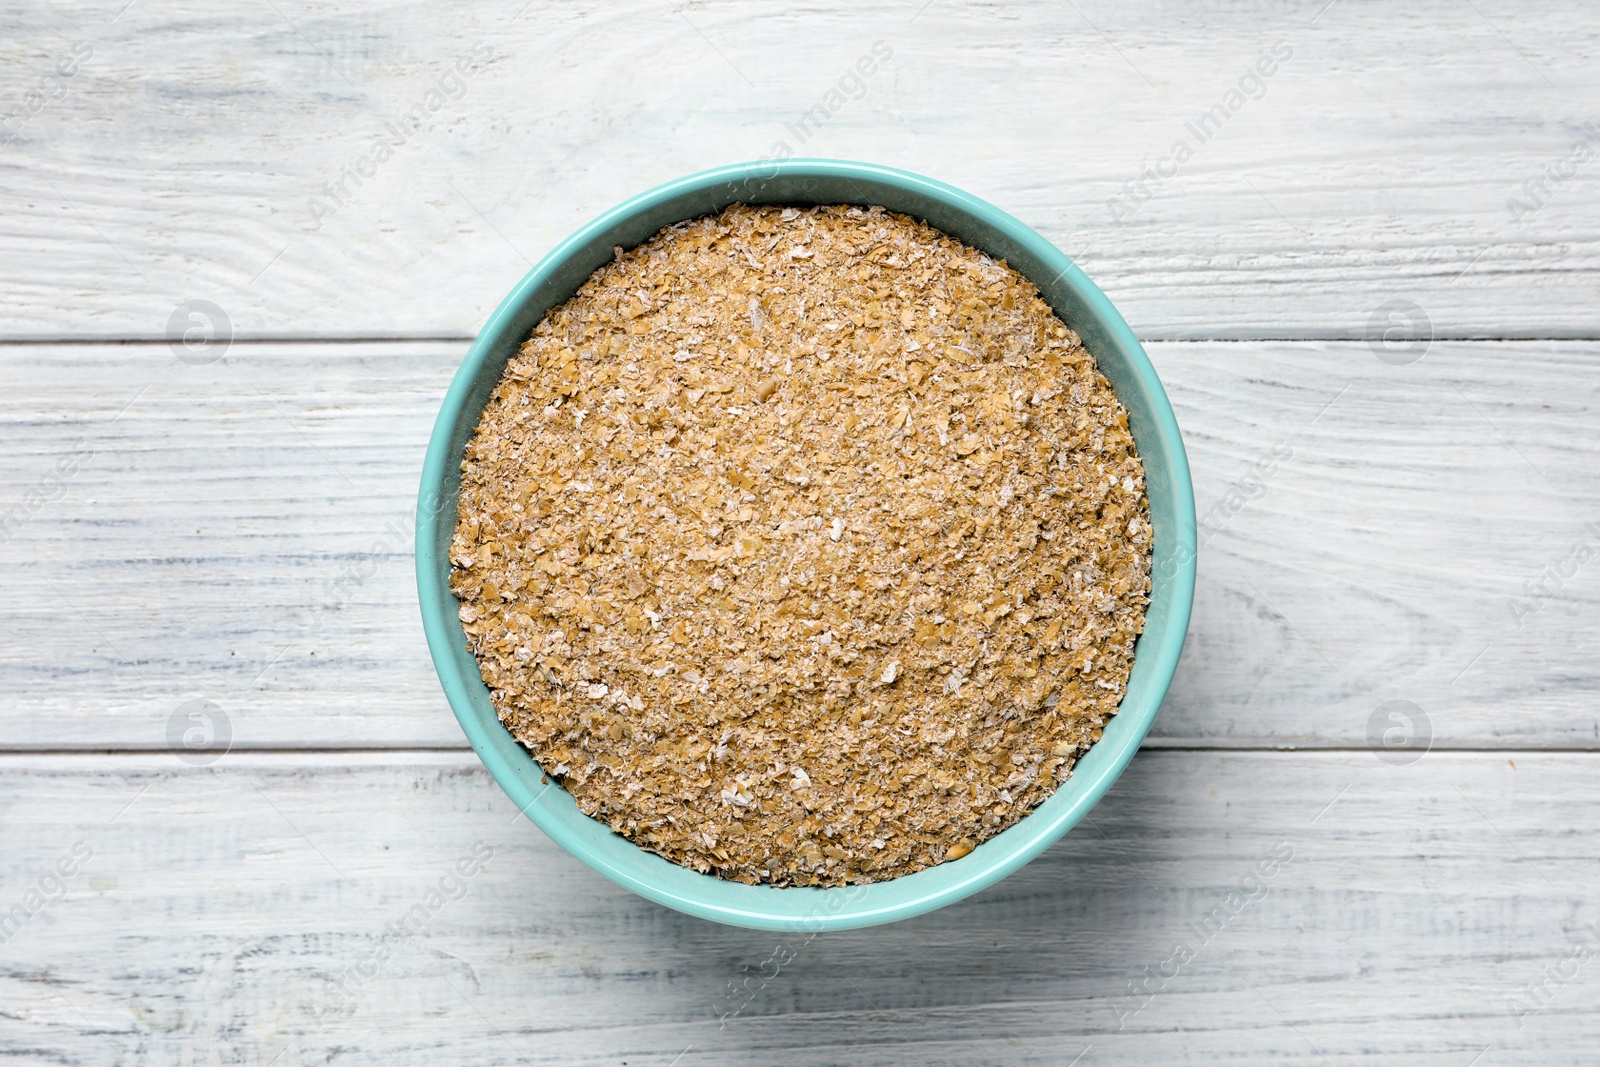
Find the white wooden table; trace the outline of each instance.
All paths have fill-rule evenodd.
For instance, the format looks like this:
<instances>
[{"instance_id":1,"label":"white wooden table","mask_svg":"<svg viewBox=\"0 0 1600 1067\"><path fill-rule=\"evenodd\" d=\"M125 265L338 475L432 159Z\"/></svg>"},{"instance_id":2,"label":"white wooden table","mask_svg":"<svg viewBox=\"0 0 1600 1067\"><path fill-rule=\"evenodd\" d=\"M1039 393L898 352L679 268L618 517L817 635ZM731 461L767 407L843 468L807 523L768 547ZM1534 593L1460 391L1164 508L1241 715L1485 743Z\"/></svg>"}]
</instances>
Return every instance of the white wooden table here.
<instances>
[{"instance_id":1,"label":"white wooden table","mask_svg":"<svg viewBox=\"0 0 1600 1067\"><path fill-rule=\"evenodd\" d=\"M1182 4L931 0L774 6L743 0L330 4L288 0L25 0L0 18L0 605L0 1060L8 1064L1324 1064L1593 1064L1600 1053L1600 561L1600 11L1581 0ZM530 263L584 220L645 187L707 166L784 151L880 161L946 179L1013 212L1076 256L1146 340L1186 431L1203 526L1197 605L1183 663L1151 741L1091 818L1028 868L969 901L912 922L807 941L709 925L631 897L567 856L517 815L467 747L431 673L415 606L408 519L425 439L442 393L476 326ZM211 345L169 345L197 300L213 305ZM475 848L488 859L447 898L428 895ZM875 45L892 54L868 77L848 75ZM181 736L210 722L213 748L190 752Z\"/></svg>"}]
</instances>

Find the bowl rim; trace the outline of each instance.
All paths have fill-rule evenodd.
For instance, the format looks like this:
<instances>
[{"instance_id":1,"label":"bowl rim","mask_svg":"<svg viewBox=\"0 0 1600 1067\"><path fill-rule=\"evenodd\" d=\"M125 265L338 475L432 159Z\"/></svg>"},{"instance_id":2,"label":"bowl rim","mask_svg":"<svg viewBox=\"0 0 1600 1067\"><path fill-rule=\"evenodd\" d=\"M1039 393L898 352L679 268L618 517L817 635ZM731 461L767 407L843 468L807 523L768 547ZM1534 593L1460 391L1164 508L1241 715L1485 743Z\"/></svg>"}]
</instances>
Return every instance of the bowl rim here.
<instances>
[{"instance_id":1,"label":"bowl rim","mask_svg":"<svg viewBox=\"0 0 1600 1067\"><path fill-rule=\"evenodd\" d=\"M1190 472L1175 415L1144 349L1110 301L1064 253L1019 220L968 193L921 175L876 164L826 159L787 159L734 164L695 173L641 193L593 219L547 253L496 307L471 345L445 394L425 454L416 509L416 575L425 635L441 686L464 733L494 779L526 816L567 851L613 881L653 901L702 918L750 928L811 933L885 923L932 911L995 883L1036 857L1082 819L1127 766L1153 723L1177 667L1188 626L1195 579L1195 512ZM444 510L453 531L456 494L449 490L463 419L475 428L482 404L468 407L488 364L517 349L528 333L521 311L551 284L571 282L572 260L618 227L691 197L725 189L731 202L815 203L803 197L770 199L732 195L789 179L842 181L864 195L830 202L879 203L866 193L888 190L926 199L988 233L1001 248L1015 248L1058 274L1047 284L1075 299L1094 321L1097 346L1114 346L1129 382L1147 409L1135 434L1149 487L1152 455L1159 455L1176 520L1168 530L1154 530L1155 557L1162 560L1124 700L1097 743L1077 762L1072 776L1023 818L961 859L881 882L837 887L750 886L690 870L647 851L579 810L571 795L545 778L535 759L498 720L456 614L459 603L449 590L448 536L439 537ZM1161 633L1151 632L1158 590L1163 597ZM1086 335L1082 319L1068 325ZM1138 677L1140 699L1130 708ZM681 221L706 213L696 211L671 221Z\"/></svg>"}]
</instances>

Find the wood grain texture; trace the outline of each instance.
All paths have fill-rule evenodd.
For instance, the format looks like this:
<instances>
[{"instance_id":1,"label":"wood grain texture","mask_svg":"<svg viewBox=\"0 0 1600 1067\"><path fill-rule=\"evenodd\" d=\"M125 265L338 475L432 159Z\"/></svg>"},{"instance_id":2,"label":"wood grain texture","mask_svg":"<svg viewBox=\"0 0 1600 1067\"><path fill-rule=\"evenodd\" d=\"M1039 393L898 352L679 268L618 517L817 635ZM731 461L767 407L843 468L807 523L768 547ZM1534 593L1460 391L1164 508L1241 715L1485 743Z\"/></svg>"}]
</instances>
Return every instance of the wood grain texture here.
<instances>
[{"instance_id":1,"label":"wood grain texture","mask_svg":"<svg viewBox=\"0 0 1600 1067\"><path fill-rule=\"evenodd\" d=\"M1600 162L1570 159L1580 140L1600 155L1600 20L1583 0L1430 0L1401 7L1367 0L1211 5L888 0L772 9L757 0L554 4L506 0L460 8L416 1L358 5L29 0L0 14L5 79L0 112L23 110L0 136L0 337L162 337L174 306L197 297L220 304L241 336L468 336L528 266L580 223L639 191L688 172L777 152L880 161L945 179L1011 211L1078 258L1145 338L1361 338L1384 301L1415 301L1439 337L1595 337L1600 326ZM893 52L856 95L827 96L877 40ZM475 70L452 99L429 100L458 59ZM93 51L69 80L51 74L80 41ZM421 105L421 128L398 140L384 126ZM1267 78L1240 83L1274 46L1288 54ZM388 137L394 155L343 178ZM1219 104L1232 110L1199 133L1200 116ZM827 121L801 129L801 116L821 103ZM46 87L36 114L28 93Z\"/></svg>"},{"instance_id":2,"label":"wood grain texture","mask_svg":"<svg viewBox=\"0 0 1600 1067\"><path fill-rule=\"evenodd\" d=\"M0 517L27 513L0 551L6 625L0 632L0 745L13 749L163 748L172 711L191 698L218 702L242 747L460 746L465 743L440 694L422 638L411 561L410 517L425 438L463 345L389 342L364 345L237 344L213 367L180 364L164 346L12 346L0 351L9 390L0 399ZM1362 746L1374 711L1389 699L1418 704L1439 746L1599 748L1599 682L1590 652L1600 615L1600 562L1569 561L1578 544L1600 557L1600 443L1600 345L1574 342L1437 343L1413 366L1389 366L1361 344L1257 342L1151 344L1187 439L1201 518L1200 584L1186 654L1155 732L1155 744ZM88 449L59 488L49 472ZM52 488L35 512L26 501L42 484Z\"/></svg>"},{"instance_id":3,"label":"wood grain texture","mask_svg":"<svg viewBox=\"0 0 1600 1067\"><path fill-rule=\"evenodd\" d=\"M1467 1064L1502 1065L1588 1062L1600 1024L1600 958L1565 964L1576 947L1600 951L1595 875L1599 786L1592 754L1432 754L1410 767L1387 767L1367 753L1143 753L1084 825L1006 882L936 914L883 928L804 939L719 927L647 903L590 872L528 825L469 754L237 756L198 770L165 756L0 757L1 905L9 908L78 843L93 854L0 948L0 1046L18 1063L484 1063L728 1063L1035 1064L1134 1064ZM428 905L428 894L480 840L493 851L459 898ZM1547 986L1543 1010L1518 1016L1517 998L1549 968L1577 972ZM1143 1005L1127 991L1148 967L1174 973ZM416 904L424 908L405 938L392 933ZM1162 968L1180 942L1195 958Z\"/></svg>"},{"instance_id":4,"label":"wood grain texture","mask_svg":"<svg viewBox=\"0 0 1600 1067\"><path fill-rule=\"evenodd\" d=\"M1550 1065L1594 1062L1600 973L1600 678L1592 652L1600 621L1600 15L1582 0L1246 1L1219 5L890 0L774 7L749 0L329 4L304 0L23 0L0 13L0 1062L19 1064L885 1064ZM878 160L943 179L1009 210L1077 258L1146 339L1185 432L1202 522L1197 601L1183 661L1148 746L1085 823L1034 863L972 900L904 924L807 940L718 927L653 906L594 875L520 818L466 747L431 671L416 610L409 520L424 445L448 379L487 312L535 260L587 219L659 181L769 153ZM225 357L197 367L168 351L175 308L212 301ZM209 701L234 750L198 767L167 753L195 701ZM1372 752L1395 701L1408 701L1416 762L1390 764ZM1385 363L1366 339L1390 322L1419 337L1417 362ZM456 901L430 895L480 840L494 851ZM423 119L359 183L347 175L418 105ZM893 53L852 98L846 72L880 40ZM1240 79L1276 45L1278 64L1257 86ZM1213 134L1189 128L1219 103L1232 109ZM817 104L829 114L802 138L793 127Z\"/></svg>"}]
</instances>

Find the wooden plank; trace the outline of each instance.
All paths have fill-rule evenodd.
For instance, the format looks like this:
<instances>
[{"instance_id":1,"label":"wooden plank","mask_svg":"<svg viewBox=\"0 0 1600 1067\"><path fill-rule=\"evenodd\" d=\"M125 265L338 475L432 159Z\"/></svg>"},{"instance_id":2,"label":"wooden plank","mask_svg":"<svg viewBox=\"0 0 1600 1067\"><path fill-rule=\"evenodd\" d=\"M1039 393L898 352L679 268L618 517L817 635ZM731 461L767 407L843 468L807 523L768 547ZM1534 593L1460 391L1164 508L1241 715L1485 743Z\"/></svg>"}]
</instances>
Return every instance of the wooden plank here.
<instances>
[{"instance_id":1,"label":"wooden plank","mask_svg":"<svg viewBox=\"0 0 1600 1067\"><path fill-rule=\"evenodd\" d=\"M228 1L181 13L159 4L34 0L7 7L8 98L0 99L0 338L163 337L175 307L198 298L218 304L240 336L468 336L529 265L584 220L653 185L710 166L782 152L880 161L932 175L992 200L1077 256L1145 338L1363 337L1386 302L1405 299L1422 308L1437 337L1594 337L1600 322L1600 200L1594 194L1600 146L1600 21L1582 0L1385 3L1252 3L1209 7L961 0L816 5L780 14L753 0L686 6L647 1L537 5L505 0L464 11L415 2L342 10L319 4ZM892 55L863 80L850 72L878 43ZM415 113L421 129L389 130Z\"/></svg>"},{"instance_id":2,"label":"wooden plank","mask_svg":"<svg viewBox=\"0 0 1600 1067\"><path fill-rule=\"evenodd\" d=\"M1367 753L1143 753L1085 824L1021 872L965 903L893 926L806 939L719 927L646 903L586 870L521 819L469 754L239 755L197 770L164 755L0 757L0 906L25 908L0 947L0 1048L18 1062L326 1062L342 1056L382 1062L572 1063L871 1062L895 1065L990 1062L1080 1064L1468 1064L1588 1063L1600 1026L1595 995L1600 912L1594 881L1600 784L1591 754L1431 754L1409 767L1388 766ZM447 878L461 857L488 857L459 884ZM46 877L65 856L73 872L58 882ZM460 899L428 900L441 881ZM26 903L40 884L52 903ZM1129 993L1152 973L1144 999ZM1194 958L1170 963L1180 943Z\"/></svg>"},{"instance_id":3,"label":"wooden plank","mask_svg":"<svg viewBox=\"0 0 1600 1067\"><path fill-rule=\"evenodd\" d=\"M1163 737L1255 743L1260 738L1310 746L1361 741L1387 701L1413 701L1439 744L1598 746L1596 671L1585 648L1600 616L1600 487L1591 476L1600 439L1592 377L1594 345L1518 344L1436 344L1415 365L1390 366L1359 345L1152 346L1152 354L1173 394L1195 475L1201 547L1196 608L1177 682L1157 728Z\"/></svg>"},{"instance_id":4,"label":"wooden plank","mask_svg":"<svg viewBox=\"0 0 1600 1067\"><path fill-rule=\"evenodd\" d=\"M245 745L465 744L442 699L422 637L412 567L410 514L431 419L464 346L432 344L400 352L373 346L235 347L225 362L201 368L180 363L162 346L88 348L36 358L25 349L4 352L14 392L6 402L7 508L21 507L27 521L0 550L12 594L8 632L0 636L10 743L34 747L164 747L168 720L189 699L216 700L231 719L234 739ZM50 490L52 470L88 449L61 489ZM32 511L26 494L42 487L60 496Z\"/></svg>"},{"instance_id":5,"label":"wooden plank","mask_svg":"<svg viewBox=\"0 0 1600 1067\"><path fill-rule=\"evenodd\" d=\"M0 743L9 749L164 748L171 716L190 699L217 702L241 747L463 745L431 671L416 610L409 531L417 474L436 407L463 349L455 343L237 345L215 366L183 365L162 346L12 346L0 351L9 390L0 399L0 515L13 529L0 554L9 607L0 638ZM1387 365L1361 344L1257 342L1151 345L1187 438L1201 517L1200 583L1186 652L1154 743L1315 746L1365 744L1374 714L1391 699L1415 703L1441 746L1600 748L1599 685L1588 640L1600 619L1596 564L1577 557L1600 554L1600 438L1596 343L1439 343L1412 366Z\"/></svg>"}]
</instances>

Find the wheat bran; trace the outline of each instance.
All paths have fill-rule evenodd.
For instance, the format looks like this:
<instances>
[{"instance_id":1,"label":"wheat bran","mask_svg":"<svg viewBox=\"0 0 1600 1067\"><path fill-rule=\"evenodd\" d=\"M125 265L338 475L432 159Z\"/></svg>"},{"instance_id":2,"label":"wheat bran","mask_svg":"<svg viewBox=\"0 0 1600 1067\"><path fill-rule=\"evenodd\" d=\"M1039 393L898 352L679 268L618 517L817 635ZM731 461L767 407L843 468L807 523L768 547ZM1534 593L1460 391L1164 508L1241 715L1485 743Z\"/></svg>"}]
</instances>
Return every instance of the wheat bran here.
<instances>
[{"instance_id":1,"label":"wheat bran","mask_svg":"<svg viewBox=\"0 0 1600 1067\"><path fill-rule=\"evenodd\" d=\"M1148 602L1150 530L1142 471L1122 406L1082 345L1018 273L930 227L875 207L735 207L671 227L597 271L569 301L549 313L507 367L467 447L451 563L461 619L501 719L588 814L672 861L750 884L829 885L882 880L963 856L1045 800L1118 709Z\"/></svg>"}]
</instances>

